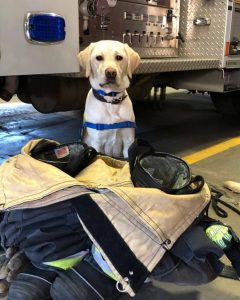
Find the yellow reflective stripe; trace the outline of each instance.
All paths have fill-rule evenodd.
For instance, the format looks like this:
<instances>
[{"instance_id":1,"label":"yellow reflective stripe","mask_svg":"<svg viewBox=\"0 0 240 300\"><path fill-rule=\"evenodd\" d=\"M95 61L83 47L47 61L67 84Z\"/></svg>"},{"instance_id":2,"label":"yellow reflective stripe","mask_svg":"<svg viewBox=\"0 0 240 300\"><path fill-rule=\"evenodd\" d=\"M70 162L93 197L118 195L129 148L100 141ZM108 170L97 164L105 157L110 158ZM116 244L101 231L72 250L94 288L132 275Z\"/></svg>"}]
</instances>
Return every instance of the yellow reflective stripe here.
<instances>
[{"instance_id":1,"label":"yellow reflective stripe","mask_svg":"<svg viewBox=\"0 0 240 300\"><path fill-rule=\"evenodd\" d=\"M202 150L186 156L181 158L184 160L189 164L193 164L197 162L212 156L237 146L240 145L240 137L236 137L226 141L207 148Z\"/></svg>"},{"instance_id":2,"label":"yellow reflective stripe","mask_svg":"<svg viewBox=\"0 0 240 300\"><path fill-rule=\"evenodd\" d=\"M109 266L106 262L104 258L103 258L99 249L97 246L93 246L93 249L95 249L95 253L99 255L98 260L97 258L94 254L93 252L93 256L95 260L104 273L110 277L112 279L116 281L117 281L117 280L114 274Z\"/></svg>"},{"instance_id":3,"label":"yellow reflective stripe","mask_svg":"<svg viewBox=\"0 0 240 300\"><path fill-rule=\"evenodd\" d=\"M49 262L44 262L44 264L55 267L65 270L71 268L82 261L83 257L76 257L74 258L67 258L55 261Z\"/></svg>"},{"instance_id":4,"label":"yellow reflective stripe","mask_svg":"<svg viewBox=\"0 0 240 300\"><path fill-rule=\"evenodd\" d=\"M105 270L102 271L112 279L115 281L117 281L116 277L115 276L112 272L108 272Z\"/></svg>"}]
</instances>

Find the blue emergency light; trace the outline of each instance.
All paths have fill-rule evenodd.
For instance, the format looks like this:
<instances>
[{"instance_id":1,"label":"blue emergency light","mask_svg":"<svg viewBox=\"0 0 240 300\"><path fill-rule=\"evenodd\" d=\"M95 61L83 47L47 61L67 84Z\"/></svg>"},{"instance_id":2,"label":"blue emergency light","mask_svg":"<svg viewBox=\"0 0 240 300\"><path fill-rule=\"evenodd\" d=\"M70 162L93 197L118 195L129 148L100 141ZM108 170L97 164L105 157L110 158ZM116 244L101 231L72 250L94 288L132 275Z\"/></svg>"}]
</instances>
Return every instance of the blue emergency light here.
<instances>
[{"instance_id":1,"label":"blue emergency light","mask_svg":"<svg viewBox=\"0 0 240 300\"><path fill-rule=\"evenodd\" d=\"M25 31L25 35L28 41L31 43L47 44L58 43L64 40L66 35L65 30L65 22L64 18L60 16L53 13L28 13L25 18L24 25Z\"/></svg>"}]
</instances>

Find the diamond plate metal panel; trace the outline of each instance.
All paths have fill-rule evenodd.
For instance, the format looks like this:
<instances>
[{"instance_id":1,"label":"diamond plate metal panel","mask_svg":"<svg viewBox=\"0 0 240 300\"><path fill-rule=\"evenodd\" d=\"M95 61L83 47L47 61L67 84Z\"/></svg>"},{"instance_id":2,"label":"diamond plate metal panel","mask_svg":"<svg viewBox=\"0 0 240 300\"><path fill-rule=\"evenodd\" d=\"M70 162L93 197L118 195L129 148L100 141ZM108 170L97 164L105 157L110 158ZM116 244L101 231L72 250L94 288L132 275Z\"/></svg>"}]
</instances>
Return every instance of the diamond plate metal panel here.
<instances>
[{"instance_id":1,"label":"diamond plate metal panel","mask_svg":"<svg viewBox=\"0 0 240 300\"><path fill-rule=\"evenodd\" d=\"M203 0L181 0L180 19L180 31L185 40L185 43L181 43L179 50L180 57L185 58L211 58L219 60L220 66L223 62L225 45L225 36L228 7L228 0L209 1ZM204 18L209 18L211 22L210 26L198 26L194 25L194 19L199 17Z\"/></svg>"},{"instance_id":2,"label":"diamond plate metal panel","mask_svg":"<svg viewBox=\"0 0 240 300\"><path fill-rule=\"evenodd\" d=\"M219 65L219 60L217 59L192 59L184 58L186 59L174 58L165 58L161 59L142 59L140 65L137 69L135 73L138 74L146 74L153 73L168 72L181 71L196 70L213 69L217 69ZM83 69L81 73L67 74L62 74L63 76L72 77L85 77Z\"/></svg>"},{"instance_id":3,"label":"diamond plate metal panel","mask_svg":"<svg viewBox=\"0 0 240 300\"><path fill-rule=\"evenodd\" d=\"M187 59L189 58L183 59L176 58L169 59L163 58L165 59L153 59L149 60L145 59L142 59L141 64L138 68L136 72L137 73L154 73L163 72L184 71L191 70L210 69L214 69L218 68L219 64L219 60L217 59Z\"/></svg>"},{"instance_id":4,"label":"diamond plate metal panel","mask_svg":"<svg viewBox=\"0 0 240 300\"><path fill-rule=\"evenodd\" d=\"M142 58L150 58L167 57L178 57L178 50L175 48L139 48L131 47L136 51L137 51Z\"/></svg>"}]
</instances>

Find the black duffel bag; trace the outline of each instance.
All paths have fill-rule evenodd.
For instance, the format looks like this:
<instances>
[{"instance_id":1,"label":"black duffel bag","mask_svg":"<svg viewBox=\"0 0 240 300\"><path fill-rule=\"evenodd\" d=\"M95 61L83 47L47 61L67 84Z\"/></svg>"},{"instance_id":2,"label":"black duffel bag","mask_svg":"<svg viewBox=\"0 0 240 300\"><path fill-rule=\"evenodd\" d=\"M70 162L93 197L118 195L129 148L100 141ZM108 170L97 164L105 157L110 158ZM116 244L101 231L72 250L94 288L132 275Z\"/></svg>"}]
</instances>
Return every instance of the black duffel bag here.
<instances>
[{"instance_id":1,"label":"black duffel bag","mask_svg":"<svg viewBox=\"0 0 240 300\"><path fill-rule=\"evenodd\" d=\"M157 152L147 141L140 139L136 139L134 143L130 146L128 156L129 154L129 159L131 178L135 186L151 188L157 188L169 194L187 194L200 192L204 184L204 180L202 176L193 176L187 163L180 158L171 154L162 152Z\"/></svg>"}]
</instances>

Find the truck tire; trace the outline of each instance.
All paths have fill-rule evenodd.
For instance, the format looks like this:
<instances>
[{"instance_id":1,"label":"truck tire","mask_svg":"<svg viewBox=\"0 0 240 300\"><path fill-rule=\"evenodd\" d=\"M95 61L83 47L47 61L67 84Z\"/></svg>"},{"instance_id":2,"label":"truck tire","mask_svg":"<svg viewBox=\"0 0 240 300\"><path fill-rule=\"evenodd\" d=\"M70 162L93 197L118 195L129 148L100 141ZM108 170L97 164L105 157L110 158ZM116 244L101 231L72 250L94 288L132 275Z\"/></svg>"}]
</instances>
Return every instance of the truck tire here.
<instances>
[{"instance_id":1,"label":"truck tire","mask_svg":"<svg viewBox=\"0 0 240 300\"><path fill-rule=\"evenodd\" d=\"M131 81L130 87L128 89L128 93L133 103L135 102L142 101L143 101L144 98L149 95L152 88L154 84L155 76L156 75L152 75L138 74L136 75L134 75Z\"/></svg>"},{"instance_id":2,"label":"truck tire","mask_svg":"<svg viewBox=\"0 0 240 300\"><path fill-rule=\"evenodd\" d=\"M227 116L234 115L236 116L240 114L240 91L232 91L234 92L220 93L210 93L212 101L217 111L223 115Z\"/></svg>"},{"instance_id":3,"label":"truck tire","mask_svg":"<svg viewBox=\"0 0 240 300\"><path fill-rule=\"evenodd\" d=\"M27 76L25 83L20 87L18 95L19 99L27 103L31 103L36 110L42 113L50 113L64 111L76 110L80 110L84 108L85 101L90 87L89 80L86 78L76 78L59 76L45 75L36 75L32 76Z\"/></svg>"}]
</instances>

